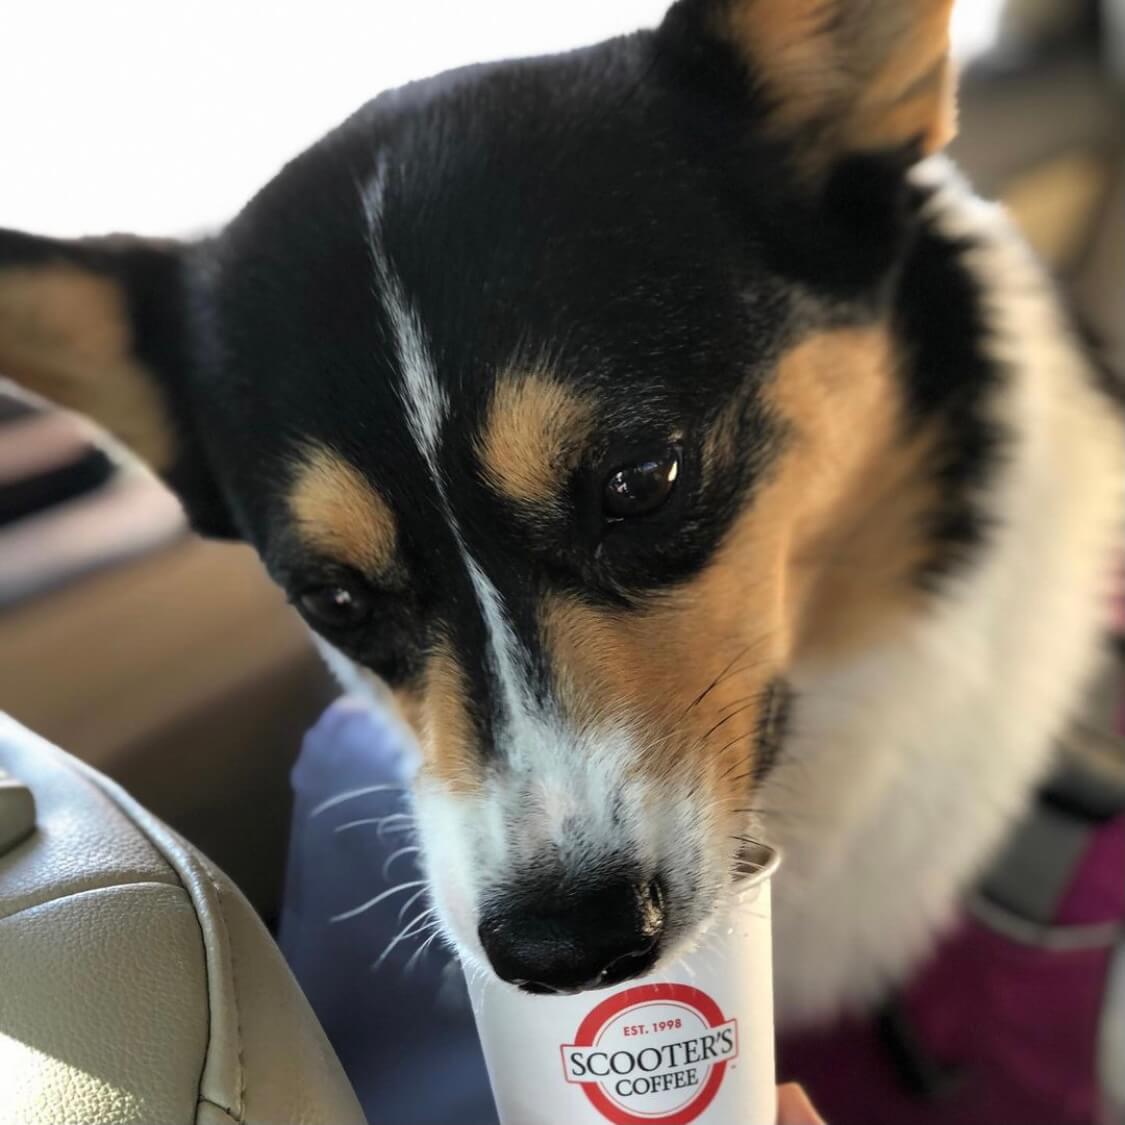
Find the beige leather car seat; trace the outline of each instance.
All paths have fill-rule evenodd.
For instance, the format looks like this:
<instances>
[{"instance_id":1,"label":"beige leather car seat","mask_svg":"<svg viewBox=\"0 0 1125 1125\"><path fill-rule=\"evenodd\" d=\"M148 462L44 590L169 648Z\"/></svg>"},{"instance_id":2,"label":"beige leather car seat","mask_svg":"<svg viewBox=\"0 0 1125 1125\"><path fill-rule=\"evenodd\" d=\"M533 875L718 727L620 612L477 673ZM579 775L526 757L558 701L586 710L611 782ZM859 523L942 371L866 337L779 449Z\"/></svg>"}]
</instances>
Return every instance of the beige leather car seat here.
<instances>
[{"instance_id":1,"label":"beige leather car seat","mask_svg":"<svg viewBox=\"0 0 1125 1125\"><path fill-rule=\"evenodd\" d=\"M0 1125L362 1125L364 1117L335 1055L269 934L235 886L190 846L103 776L0 714L0 813Z\"/></svg>"}]
</instances>

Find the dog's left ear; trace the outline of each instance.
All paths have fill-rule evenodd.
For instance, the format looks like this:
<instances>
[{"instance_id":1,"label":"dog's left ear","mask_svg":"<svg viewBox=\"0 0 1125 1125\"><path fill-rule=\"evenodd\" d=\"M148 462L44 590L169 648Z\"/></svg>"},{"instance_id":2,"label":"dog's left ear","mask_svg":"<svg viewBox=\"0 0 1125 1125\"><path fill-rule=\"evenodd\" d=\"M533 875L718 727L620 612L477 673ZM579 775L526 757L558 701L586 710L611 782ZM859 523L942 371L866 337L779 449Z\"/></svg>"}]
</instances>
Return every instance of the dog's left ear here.
<instances>
[{"instance_id":1,"label":"dog's left ear","mask_svg":"<svg viewBox=\"0 0 1125 1125\"><path fill-rule=\"evenodd\" d=\"M192 376L189 340L186 270L188 246L121 236L64 241L0 229L0 374L53 403L90 417L163 477L180 498L194 527L203 534L228 538L236 535L218 488L211 474L187 388Z\"/></svg>"},{"instance_id":2,"label":"dog's left ear","mask_svg":"<svg viewBox=\"0 0 1125 1125\"><path fill-rule=\"evenodd\" d=\"M758 105L764 129L791 145L799 171L814 182L826 175L834 164L849 157L896 153L910 163L945 146L955 133L955 81L950 54L949 29L953 0L682 0L671 9L660 34L675 37L709 38L735 55Z\"/></svg>"}]
</instances>

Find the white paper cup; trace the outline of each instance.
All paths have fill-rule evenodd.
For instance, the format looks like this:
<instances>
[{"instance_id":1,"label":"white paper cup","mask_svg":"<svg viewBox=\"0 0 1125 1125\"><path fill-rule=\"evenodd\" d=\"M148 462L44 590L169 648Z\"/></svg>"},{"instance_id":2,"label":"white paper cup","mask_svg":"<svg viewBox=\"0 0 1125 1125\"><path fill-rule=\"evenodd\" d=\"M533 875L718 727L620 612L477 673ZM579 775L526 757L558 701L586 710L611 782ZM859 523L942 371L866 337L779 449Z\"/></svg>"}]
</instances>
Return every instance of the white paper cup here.
<instances>
[{"instance_id":1,"label":"white paper cup","mask_svg":"<svg viewBox=\"0 0 1125 1125\"><path fill-rule=\"evenodd\" d=\"M762 867L746 881L731 912L716 924L695 951L649 976L611 988L569 996L530 996L480 973L469 974L469 992L502 1125L775 1125L776 1109L769 881L778 863L777 854L764 847L750 857Z\"/></svg>"}]
</instances>

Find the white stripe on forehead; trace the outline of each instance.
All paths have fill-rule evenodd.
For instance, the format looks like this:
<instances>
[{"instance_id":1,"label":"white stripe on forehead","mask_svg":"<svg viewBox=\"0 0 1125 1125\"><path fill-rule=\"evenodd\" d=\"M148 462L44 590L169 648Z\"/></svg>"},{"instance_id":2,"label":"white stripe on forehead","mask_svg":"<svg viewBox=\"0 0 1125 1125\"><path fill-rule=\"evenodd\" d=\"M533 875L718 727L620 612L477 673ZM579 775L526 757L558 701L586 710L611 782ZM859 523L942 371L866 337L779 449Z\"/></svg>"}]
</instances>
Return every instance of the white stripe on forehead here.
<instances>
[{"instance_id":1,"label":"white stripe on forehead","mask_svg":"<svg viewBox=\"0 0 1125 1125\"><path fill-rule=\"evenodd\" d=\"M377 283L376 297L381 301L391 324L402 382L398 390L410 431L432 474L445 516L460 548L487 628L494 673L500 684L513 737L527 726L531 703L526 656L516 638L500 593L470 553L448 499L445 479L438 455L442 426L448 414L449 400L437 379L423 325L397 277L382 246L382 210L387 168L382 162L361 196L368 225L369 245Z\"/></svg>"},{"instance_id":2,"label":"white stripe on forehead","mask_svg":"<svg viewBox=\"0 0 1125 1125\"><path fill-rule=\"evenodd\" d=\"M514 737L523 734L531 704L527 663L526 657L513 632L503 600L498 590L468 552L457 530L457 535L489 633L496 673L503 693L505 707L512 726L511 733Z\"/></svg>"},{"instance_id":3,"label":"white stripe on forehead","mask_svg":"<svg viewBox=\"0 0 1125 1125\"><path fill-rule=\"evenodd\" d=\"M424 330L382 248L382 210L387 167L381 161L362 197L368 227L369 245L377 283L377 297L382 303L391 325L402 378L399 393L412 435L444 495L437 455L442 425L448 412L448 400L436 378Z\"/></svg>"}]
</instances>

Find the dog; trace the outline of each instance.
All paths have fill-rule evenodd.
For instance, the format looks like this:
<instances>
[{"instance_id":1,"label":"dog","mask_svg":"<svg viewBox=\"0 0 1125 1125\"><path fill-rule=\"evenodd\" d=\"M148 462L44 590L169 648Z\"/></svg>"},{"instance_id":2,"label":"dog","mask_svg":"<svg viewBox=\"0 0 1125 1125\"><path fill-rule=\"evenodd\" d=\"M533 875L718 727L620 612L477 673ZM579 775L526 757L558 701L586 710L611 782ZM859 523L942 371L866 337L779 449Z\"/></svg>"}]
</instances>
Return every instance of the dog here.
<instances>
[{"instance_id":1,"label":"dog","mask_svg":"<svg viewBox=\"0 0 1125 1125\"><path fill-rule=\"evenodd\" d=\"M0 369L32 392L93 418L170 484L199 533L253 544L345 683L392 695L422 747L414 798L430 891L446 938L464 960L530 992L568 993L637 977L697 943L748 871L747 842L762 839L785 853L775 904L778 1020L790 1029L870 1006L921 963L1049 767L1053 742L1076 706L1099 653L1102 590L1121 525L1125 460L1121 411L1040 267L1000 209L976 198L941 152L954 131L948 0L678 0L657 28L558 56L469 67L381 95L286 167L219 234L190 243L111 237L68 242L0 231Z\"/></svg>"}]
</instances>

